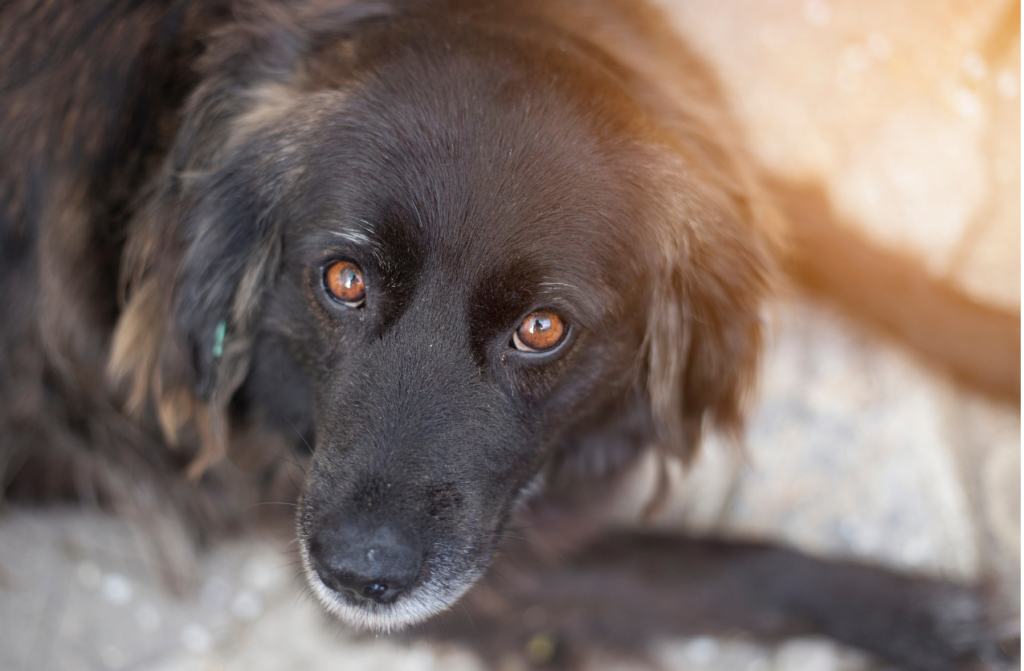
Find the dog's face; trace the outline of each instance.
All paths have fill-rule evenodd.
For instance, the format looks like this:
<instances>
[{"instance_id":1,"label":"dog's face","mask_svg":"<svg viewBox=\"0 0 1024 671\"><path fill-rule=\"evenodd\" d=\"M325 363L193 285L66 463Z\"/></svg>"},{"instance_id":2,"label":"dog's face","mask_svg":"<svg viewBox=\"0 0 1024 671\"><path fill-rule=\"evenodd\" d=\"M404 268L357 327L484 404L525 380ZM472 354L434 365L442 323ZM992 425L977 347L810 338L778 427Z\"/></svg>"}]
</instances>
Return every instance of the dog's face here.
<instances>
[{"instance_id":1,"label":"dog's face","mask_svg":"<svg viewBox=\"0 0 1024 671\"><path fill-rule=\"evenodd\" d=\"M599 126L580 118L555 88L539 84L529 62L497 63L478 54L457 52L439 62L416 63L411 56L389 59L290 138L316 175L299 190L321 201L285 231L282 281L268 298L268 313L297 328L315 408L316 450L307 479L300 516L303 557L313 589L325 604L346 619L380 628L415 622L453 602L485 567L511 510L537 476L567 428L618 401L634 383L643 336L643 274L635 253L644 242L629 223L638 220L637 194L627 185L626 158Z\"/></svg>"},{"instance_id":2,"label":"dog's face","mask_svg":"<svg viewBox=\"0 0 1024 671\"><path fill-rule=\"evenodd\" d=\"M174 270L176 349L191 377L186 382L209 407L234 393L233 411L261 415L272 426L284 420L312 438L314 450L298 513L301 551L309 582L325 606L349 622L386 630L418 621L452 604L485 569L512 511L559 462L616 465L654 439L696 441L706 411L730 422L757 346L757 308L762 282L754 235L692 174L688 196L667 195L662 157L652 145L657 130L631 98L626 83L579 51L526 38L445 26L445 34L378 27L364 42L321 40L302 54L302 77L216 87L218 99L241 101L228 122L212 120L201 88L172 156L177 172L199 163L194 181L163 192L152 208L176 208L185 253ZM204 132L221 138L216 152L201 148ZM671 215L695 219L666 224Z\"/></svg>"}]
</instances>

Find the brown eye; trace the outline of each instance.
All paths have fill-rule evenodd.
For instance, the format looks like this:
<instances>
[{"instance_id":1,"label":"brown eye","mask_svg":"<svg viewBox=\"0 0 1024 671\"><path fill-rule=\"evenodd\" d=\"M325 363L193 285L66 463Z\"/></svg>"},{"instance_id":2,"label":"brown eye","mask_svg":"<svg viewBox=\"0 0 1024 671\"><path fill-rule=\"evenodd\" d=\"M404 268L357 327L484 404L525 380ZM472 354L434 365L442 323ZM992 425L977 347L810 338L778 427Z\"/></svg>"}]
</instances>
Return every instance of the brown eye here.
<instances>
[{"instance_id":1,"label":"brown eye","mask_svg":"<svg viewBox=\"0 0 1024 671\"><path fill-rule=\"evenodd\" d=\"M361 272L355 264L345 261L337 261L330 265L325 271L325 286L333 297L350 307L358 307L365 301L365 286Z\"/></svg>"},{"instance_id":2,"label":"brown eye","mask_svg":"<svg viewBox=\"0 0 1024 671\"><path fill-rule=\"evenodd\" d=\"M537 311L526 317L513 336L513 342L517 349L526 352L544 352L552 349L561 342L566 331L565 324L559 316L551 312L543 311Z\"/></svg>"}]
</instances>

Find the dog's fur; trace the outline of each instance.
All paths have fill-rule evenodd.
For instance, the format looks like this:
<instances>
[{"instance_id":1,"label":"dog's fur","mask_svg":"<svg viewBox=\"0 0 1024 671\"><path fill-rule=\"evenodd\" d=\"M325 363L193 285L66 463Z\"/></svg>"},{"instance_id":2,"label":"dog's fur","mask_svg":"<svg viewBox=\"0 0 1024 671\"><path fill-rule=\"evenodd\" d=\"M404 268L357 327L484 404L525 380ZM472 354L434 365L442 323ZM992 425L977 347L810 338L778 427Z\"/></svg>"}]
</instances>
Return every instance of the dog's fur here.
<instances>
[{"instance_id":1,"label":"dog's fur","mask_svg":"<svg viewBox=\"0 0 1024 671\"><path fill-rule=\"evenodd\" d=\"M528 604L542 605L557 644L545 661L571 662L575 643L628 646L657 635L739 627L768 638L816 630L916 669L959 669L996 650L982 599L969 589L804 557L773 548L706 543L639 532L601 534L585 522L609 489L649 449L688 460L709 428L737 436L760 348L762 311L793 245L803 251L794 273L842 294L815 272L835 263L815 263L814 196L764 179L752 167L711 72L666 30L657 13L624 0L238 3L25 0L11 3L0 16L0 319L4 372L0 382L0 478L11 500L74 496L154 519L170 504L190 530L220 532L237 521L238 504L278 487L281 451L309 461L297 517L302 555L312 589L324 606L348 622L380 629L399 628L445 611L486 572L511 523L527 527L571 556L573 570L521 555L505 582L482 581L467 597L476 633L447 628L493 651L519 647L529 631L508 626ZM942 289L932 306L989 320L969 337L982 357L953 357L967 349L957 338L931 352L968 380L1003 395L1019 393L1019 319L987 310ZM512 334L527 313L554 310L569 324L565 341L550 353L527 354L512 347ZM324 267L339 259L357 263L366 278L366 303L351 309L332 300L324 289ZM344 583L355 574L395 586L378 599L355 597ZM890 311L859 295L848 300L887 327ZM226 455L252 475L223 466Z\"/></svg>"}]
</instances>

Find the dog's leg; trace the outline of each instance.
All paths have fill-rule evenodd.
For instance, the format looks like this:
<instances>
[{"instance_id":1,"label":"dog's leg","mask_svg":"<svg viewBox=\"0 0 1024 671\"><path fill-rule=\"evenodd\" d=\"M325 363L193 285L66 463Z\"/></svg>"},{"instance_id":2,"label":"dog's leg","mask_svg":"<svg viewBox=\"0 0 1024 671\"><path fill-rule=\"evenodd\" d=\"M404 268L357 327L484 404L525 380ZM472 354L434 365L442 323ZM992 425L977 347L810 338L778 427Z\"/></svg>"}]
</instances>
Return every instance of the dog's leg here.
<instances>
[{"instance_id":1,"label":"dog's leg","mask_svg":"<svg viewBox=\"0 0 1024 671\"><path fill-rule=\"evenodd\" d=\"M789 550L763 545L690 539L667 534L618 532L599 537L580 550L536 573L525 569L530 560L511 554L497 565L497 573L467 597L465 614L458 606L443 624L449 636L463 638L493 656L518 650L537 660L572 665L576 651L602 647L637 652L652 638L699 634L744 632L766 641L797 635L822 634L875 654L910 671L935 671L994 668L1007 658L981 592L964 587L850 563L818 560ZM537 659L538 647L551 659Z\"/></svg>"},{"instance_id":2,"label":"dog's leg","mask_svg":"<svg viewBox=\"0 0 1024 671\"><path fill-rule=\"evenodd\" d=\"M952 373L956 378L990 395L1017 400L1020 396L1020 316L978 303L947 282L931 276L920 261L869 242L851 226L838 221L825 193L818 187L767 178L766 183L790 224L791 253L787 269L789 276L809 291L821 294L855 316L883 330Z\"/></svg>"}]
</instances>

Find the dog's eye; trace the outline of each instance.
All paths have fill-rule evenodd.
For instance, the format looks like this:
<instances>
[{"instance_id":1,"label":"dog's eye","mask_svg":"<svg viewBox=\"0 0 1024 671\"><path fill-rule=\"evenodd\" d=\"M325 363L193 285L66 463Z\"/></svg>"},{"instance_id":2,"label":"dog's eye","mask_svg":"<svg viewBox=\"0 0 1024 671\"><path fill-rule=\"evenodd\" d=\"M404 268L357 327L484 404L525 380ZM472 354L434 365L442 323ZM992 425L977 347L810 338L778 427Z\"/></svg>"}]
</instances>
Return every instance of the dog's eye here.
<instances>
[{"instance_id":1,"label":"dog's eye","mask_svg":"<svg viewBox=\"0 0 1024 671\"><path fill-rule=\"evenodd\" d=\"M560 317L552 312L538 311L528 315L513 335L513 343L518 350L525 352L542 352L550 350L557 346L562 340L566 331L566 326Z\"/></svg>"},{"instance_id":2,"label":"dog's eye","mask_svg":"<svg viewBox=\"0 0 1024 671\"><path fill-rule=\"evenodd\" d=\"M355 264L345 261L337 261L327 267L324 277L324 284L330 294L335 298L349 307L358 307L365 302L365 286L361 272Z\"/></svg>"}]
</instances>

